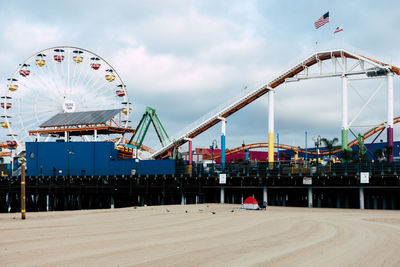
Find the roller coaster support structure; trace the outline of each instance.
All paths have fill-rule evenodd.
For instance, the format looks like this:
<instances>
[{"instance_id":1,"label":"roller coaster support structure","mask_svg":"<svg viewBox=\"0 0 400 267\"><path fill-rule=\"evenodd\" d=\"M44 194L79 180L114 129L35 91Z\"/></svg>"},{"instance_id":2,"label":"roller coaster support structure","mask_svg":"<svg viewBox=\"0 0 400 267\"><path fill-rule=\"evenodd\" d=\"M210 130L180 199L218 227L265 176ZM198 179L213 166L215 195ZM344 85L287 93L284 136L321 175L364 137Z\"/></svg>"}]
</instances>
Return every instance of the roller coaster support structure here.
<instances>
[{"instance_id":1,"label":"roller coaster support structure","mask_svg":"<svg viewBox=\"0 0 400 267\"><path fill-rule=\"evenodd\" d=\"M347 149L348 147L348 98L348 80L347 76L343 76L342 79L342 135L342 151Z\"/></svg>"},{"instance_id":2,"label":"roller coaster support structure","mask_svg":"<svg viewBox=\"0 0 400 267\"><path fill-rule=\"evenodd\" d=\"M225 145L226 127L226 119L221 117L220 116L221 124L221 159L222 171L226 170L225 169L225 164L226 160L225 155L226 145Z\"/></svg>"},{"instance_id":3,"label":"roller coaster support structure","mask_svg":"<svg viewBox=\"0 0 400 267\"><path fill-rule=\"evenodd\" d=\"M273 91L272 87L268 93L269 99L268 124L268 162L273 164L274 160L274 89Z\"/></svg>"},{"instance_id":4,"label":"roller coaster support structure","mask_svg":"<svg viewBox=\"0 0 400 267\"><path fill-rule=\"evenodd\" d=\"M387 74L387 80L388 86L387 97L388 101L387 106L388 107L387 114L388 115L387 122L387 148L388 160L389 162L393 162L393 120L394 113L393 94L393 74L390 70Z\"/></svg>"}]
</instances>

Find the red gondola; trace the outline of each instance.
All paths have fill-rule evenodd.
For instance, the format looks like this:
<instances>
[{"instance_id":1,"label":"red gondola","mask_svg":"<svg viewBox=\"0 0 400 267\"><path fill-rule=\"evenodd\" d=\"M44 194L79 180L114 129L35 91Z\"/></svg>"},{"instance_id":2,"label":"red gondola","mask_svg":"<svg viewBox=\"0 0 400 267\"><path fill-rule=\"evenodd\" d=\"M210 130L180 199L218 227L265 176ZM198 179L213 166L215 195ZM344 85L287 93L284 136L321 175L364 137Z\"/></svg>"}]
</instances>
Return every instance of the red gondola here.
<instances>
[{"instance_id":1,"label":"red gondola","mask_svg":"<svg viewBox=\"0 0 400 267\"><path fill-rule=\"evenodd\" d=\"M116 93L119 97L121 97L125 96L125 91L123 90L117 90Z\"/></svg>"},{"instance_id":2,"label":"red gondola","mask_svg":"<svg viewBox=\"0 0 400 267\"><path fill-rule=\"evenodd\" d=\"M92 69L97 70L100 68L101 64L97 62L99 62L101 60L97 57L92 57L91 60L92 60L91 67Z\"/></svg>"},{"instance_id":3,"label":"red gondola","mask_svg":"<svg viewBox=\"0 0 400 267\"><path fill-rule=\"evenodd\" d=\"M62 55L54 55L54 60L58 62L62 62L64 60L64 56Z\"/></svg>"},{"instance_id":4,"label":"red gondola","mask_svg":"<svg viewBox=\"0 0 400 267\"><path fill-rule=\"evenodd\" d=\"M30 74L30 70L27 68L31 65L27 64L23 64L19 72L20 75L24 77L28 76Z\"/></svg>"},{"instance_id":5,"label":"red gondola","mask_svg":"<svg viewBox=\"0 0 400 267\"><path fill-rule=\"evenodd\" d=\"M6 103L6 106L4 102L3 102L0 104L2 108L5 108L5 106L7 110L8 109L12 107L12 104L10 103Z\"/></svg>"},{"instance_id":6,"label":"red gondola","mask_svg":"<svg viewBox=\"0 0 400 267\"><path fill-rule=\"evenodd\" d=\"M91 65L92 69L97 70L100 68L101 64L97 63L92 63Z\"/></svg>"},{"instance_id":7,"label":"red gondola","mask_svg":"<svg viewBox=\"0 0 400 267\"><path fill-rule=\"evenodd\" d=\"M19 72L21 76L25 77L29 75L30 73L30 71L28 70L20 70Z\"/></svg>"},{"instance_id":8,"label":"red gondola","mask_svg":"<svg viewBox=\"0 0 400 267\"><path fill-rule=\"evenodd\" d=\"M61 63L64 59L64 55L61 54L65 51L62 49L56 49L53 51L57 53L54 56L54 60Z\"/></svg>"}]
</instances>

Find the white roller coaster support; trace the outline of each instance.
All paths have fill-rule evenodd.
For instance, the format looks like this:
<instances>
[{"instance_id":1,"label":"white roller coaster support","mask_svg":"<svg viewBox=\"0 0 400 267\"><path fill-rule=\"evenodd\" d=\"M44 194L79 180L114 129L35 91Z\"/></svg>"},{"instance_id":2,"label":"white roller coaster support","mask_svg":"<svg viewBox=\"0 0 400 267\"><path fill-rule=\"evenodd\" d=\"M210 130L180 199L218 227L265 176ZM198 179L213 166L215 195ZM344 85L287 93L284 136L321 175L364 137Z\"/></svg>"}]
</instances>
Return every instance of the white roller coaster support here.
<instances>
[{"instance_id":1,"label":"white roller coaster support","mask_svg":"<svg viewBox=\"0 0 400 267\"><path fill-rule=\"evenodd\" d=\"M393 72L392 74L391 72L387 74L388 90L387 92L388 96L388 101L387 105L388 105L387 115L388 127L394 128L393 127L394 108L394 101L393 82Z\"/></svg>"},{"instance_id":2,"label":"white roller coaster support","mask_svg":"<svg viewBox=\"0 0 400 267\"><path fill-rule=\"evenodd\" d=\"M269 103L267 104L269 105L268 112L268 162L273 164L274 160L274 90L270 90L268 94Z\"/></svg>"}]
</instances>

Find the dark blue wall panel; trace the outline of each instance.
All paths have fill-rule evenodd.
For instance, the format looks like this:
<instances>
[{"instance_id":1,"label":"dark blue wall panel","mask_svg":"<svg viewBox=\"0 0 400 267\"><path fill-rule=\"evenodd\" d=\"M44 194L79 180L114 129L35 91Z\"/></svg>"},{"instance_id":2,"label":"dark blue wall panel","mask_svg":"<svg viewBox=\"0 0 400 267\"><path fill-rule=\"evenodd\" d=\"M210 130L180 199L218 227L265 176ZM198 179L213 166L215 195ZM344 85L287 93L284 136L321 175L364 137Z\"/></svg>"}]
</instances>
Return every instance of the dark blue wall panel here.
<instances>
[{"instance_id":1,"label":"dark blue wall panel","mask_svg":"<svg viewBox=\"0 0 400 267\"><path fill-rule=\"evenodd\" d=\"M86 175L131 175L133 170L138 174L174 174L175 170L175 160L163 160L159 161L153 160L143 160L136 162L135 159L118 159L118 151L114 149L114 143L110 142L26 142L27 174L32 176L47 175L45 176Z\"/></svg>"}]
</instances>

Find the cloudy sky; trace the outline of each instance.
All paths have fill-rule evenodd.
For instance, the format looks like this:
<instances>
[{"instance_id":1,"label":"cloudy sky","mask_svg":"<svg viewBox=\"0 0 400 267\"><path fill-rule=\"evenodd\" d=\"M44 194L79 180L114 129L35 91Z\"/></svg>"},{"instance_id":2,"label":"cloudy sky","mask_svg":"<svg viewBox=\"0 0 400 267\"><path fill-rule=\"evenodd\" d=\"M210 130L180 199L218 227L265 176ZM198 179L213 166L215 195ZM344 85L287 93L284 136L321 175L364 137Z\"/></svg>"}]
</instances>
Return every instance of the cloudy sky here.
<instances>
[{"instance_id":1,"label":"cloudy sky","mask_svg":"<svg viewBox=\"0 0 400 267\"><path fill-rule=\"evenodd\" d=\"M399 43L400 5L398 1L312 1L150 1L70 1L59 1L1 1L0 6L0 78L3 89L7 79L26 58L45 48L62 45L81 47L102 56L116 69L127 86L130 100L133 104L132 126L135 127L147 106L155 108L170 135L174 136L191 123L245 90L249 91L270 81L278 74L317 49L316 40L320 46L334 44L336 48L345 43L395 65L400 65ZM276 93L276 104L275 129L280 135L280 143L304 146L304 132L308 132L310 143L312 136L339 137L341 125L341 82L338 77L286 84L279 87ZM267 142L267 100L265 96L228 118L227 128L227 148L234 148L242 143ZM360 118L360 125L372 125L386 120L386 86L383 87ZM354 83L350 89L350 120L380 83ZM219 142L221 126L217 125L194 140L194 147L207 147L215 138ZM317 30L313 27L313 22L329 10L331 22ZM153 131L146 139L147 145L156 146L157 141ZM343 25L344 31L334 36L333 31L338 25ZM398 98L399 79L395 77L395 97ZM396 101L395 116L399 115L399 101ZM362 132L366 128L354 128ZM396 130L395 140L399 138Z\"/></svg>"}]
</instances>

